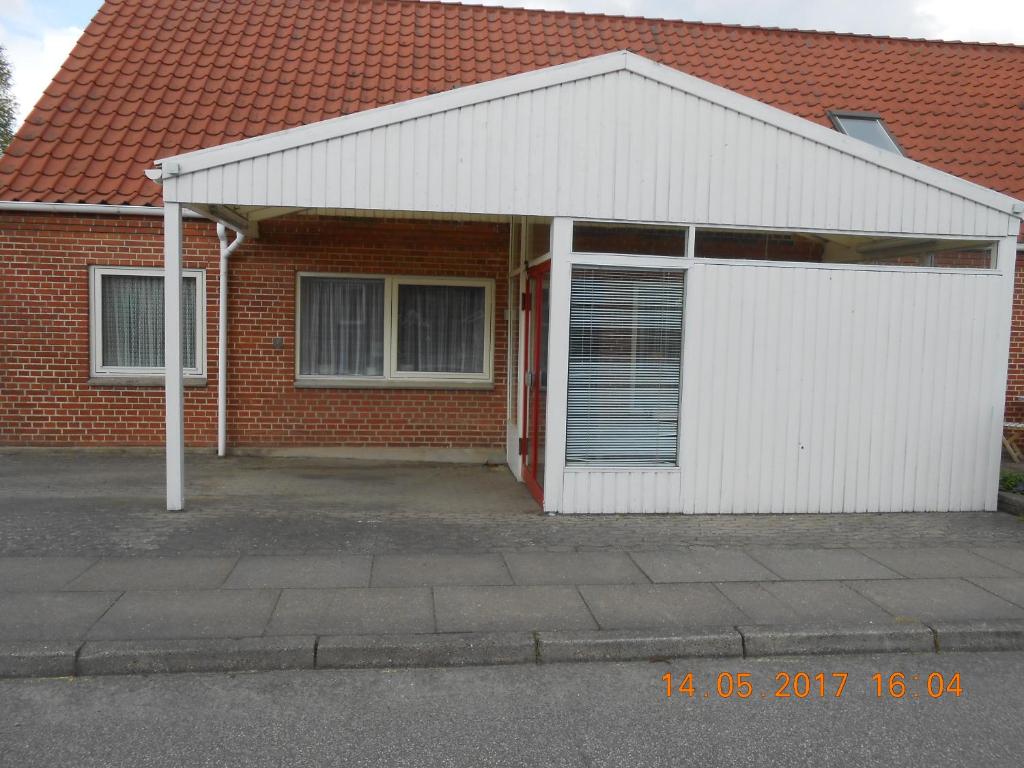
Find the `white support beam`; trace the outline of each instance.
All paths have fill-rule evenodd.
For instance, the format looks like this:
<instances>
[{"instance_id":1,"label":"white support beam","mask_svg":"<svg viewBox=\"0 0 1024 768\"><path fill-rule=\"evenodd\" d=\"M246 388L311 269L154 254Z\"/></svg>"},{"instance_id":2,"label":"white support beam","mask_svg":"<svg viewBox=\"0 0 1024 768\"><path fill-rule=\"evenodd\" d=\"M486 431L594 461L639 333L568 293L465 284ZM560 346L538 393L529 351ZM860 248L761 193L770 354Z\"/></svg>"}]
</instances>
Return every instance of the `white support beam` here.
<instances>
[{"instance_id":1,"label":"white support beam","mask_svg":"<svg viewBox=\"0 0 1024 768\"><path fill-rule=\"evenodd\" d=\"M549 293L547 386L545 420L544 507L545 512L560 512L565 461L570 304L572 235L573 221L568 218L554 218L552 222L550 232L551 267Z\"/></svg>"},{"instance_id":2,"label":"white support beam","mask_svg":"<svg viewBox=\"0 0 1024 768\"><path fill-rule=\"evenodd\" d=\"M219 224L223 224L235 231L245 235L248 239L258 239L258 224L230 207L217 205L194 204L189 206L192 211Z\"/></svg>"},{"instance_id":3,"label":"white support beam","mask_svg":"<svg viewBox=\"0 0 1024 768\"><path fill-rule=\"evenodd\" d=\"M166 202L164 208L164 310L166 442L166 502L168 511L178 511L184 508L184 421L182 347L182 211L179 203Z\"/></svg>"}]
</instances>

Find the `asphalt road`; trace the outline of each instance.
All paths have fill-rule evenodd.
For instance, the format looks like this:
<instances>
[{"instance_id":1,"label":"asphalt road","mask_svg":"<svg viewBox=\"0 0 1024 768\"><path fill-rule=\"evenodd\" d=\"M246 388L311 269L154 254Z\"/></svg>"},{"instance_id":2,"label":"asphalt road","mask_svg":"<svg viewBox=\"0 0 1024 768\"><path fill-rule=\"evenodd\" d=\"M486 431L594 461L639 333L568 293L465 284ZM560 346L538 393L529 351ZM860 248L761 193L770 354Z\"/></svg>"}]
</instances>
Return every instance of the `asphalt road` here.
<instances>
[{"instance_id":1,"label":"asphalt road","mask_svg":"<svg viewBox=\"0 0 1024 768\"><path fill-rule=\"evenodd\" d=\"M0 766L306 766L763 766L1016 766L1024 764L1024 653L806 658L533 666L431 670L300 672L0 681ZM777 672L825 672L825 698L812 678L808 697L775 698ZM902 699L876 698L872 675L897 672L906 674L907 693ZM947 690L959 671L961 696L948 692L933 700L924 688L932 672L941 673ZM662 675L670 671L680 683L693 671L694 695L666 695ZM741 679L739 672L750 672L751 696L740 700ZM835 698L838 680L832 672L849 673L842 697ZM723 692L734 682L732 697L720 697L716 683L722 672ZM799 693L804 693L803 680L794 678Z\"/></svg>"}]
</instances>

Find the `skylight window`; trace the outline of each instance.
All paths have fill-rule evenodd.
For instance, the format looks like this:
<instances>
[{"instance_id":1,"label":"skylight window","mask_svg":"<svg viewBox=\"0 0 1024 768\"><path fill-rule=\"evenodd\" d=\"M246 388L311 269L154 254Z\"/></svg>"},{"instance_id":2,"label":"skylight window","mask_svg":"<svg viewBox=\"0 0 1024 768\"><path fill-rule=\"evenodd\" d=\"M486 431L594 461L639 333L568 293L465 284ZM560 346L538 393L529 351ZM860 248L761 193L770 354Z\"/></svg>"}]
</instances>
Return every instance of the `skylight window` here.
<instances>
[{"instance_id":1,"label":"skylight window","mask_svg":"<svg viewBox=\"0 0 1024 768\"><path fill-rule=\"evenodd\" d=\"M881 116L875 113L855 112L840 112L830 111L829 116L837 130L849 136L866 142L881 149L901 155L905 154L887 129Z\"/></svg>"}]
</instances>

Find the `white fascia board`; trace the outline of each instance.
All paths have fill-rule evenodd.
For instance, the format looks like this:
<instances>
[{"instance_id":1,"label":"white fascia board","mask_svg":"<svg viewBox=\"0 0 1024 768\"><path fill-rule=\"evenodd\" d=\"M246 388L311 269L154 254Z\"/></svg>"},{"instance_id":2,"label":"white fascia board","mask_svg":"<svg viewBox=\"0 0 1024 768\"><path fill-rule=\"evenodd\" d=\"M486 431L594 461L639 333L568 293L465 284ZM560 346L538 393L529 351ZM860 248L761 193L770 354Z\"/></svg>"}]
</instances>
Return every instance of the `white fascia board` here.
<instances>
[{"instance_id":1,"label":"white fascia board","mask_svg":"<svg viewBox=\"0 0 1024 768\"><path fill-rule=\"evenodd\" d=\"M21 201L0 201L0 211L71 214L106 215L137 215L164 216L164 207L136 205L116 205L72 203L52 203ZM187 210L183 215L198 218L199 214Z\"/></svg>"},{"instance_id":2,"label":"white fascia board","mask_svg":"<svg viewBox=\"0 0 1024 768\"><path fill-rule=\"evenodd\" d=\"M878 166L1018 218L1021 202L1011 197L876 147L819 124L628 51L619 51L472 85L243 140L157 160L157 165L174 167L175 175L190 173L427 116L492 100L624 70L698 97Z\"/></svg>"}]
</instances>

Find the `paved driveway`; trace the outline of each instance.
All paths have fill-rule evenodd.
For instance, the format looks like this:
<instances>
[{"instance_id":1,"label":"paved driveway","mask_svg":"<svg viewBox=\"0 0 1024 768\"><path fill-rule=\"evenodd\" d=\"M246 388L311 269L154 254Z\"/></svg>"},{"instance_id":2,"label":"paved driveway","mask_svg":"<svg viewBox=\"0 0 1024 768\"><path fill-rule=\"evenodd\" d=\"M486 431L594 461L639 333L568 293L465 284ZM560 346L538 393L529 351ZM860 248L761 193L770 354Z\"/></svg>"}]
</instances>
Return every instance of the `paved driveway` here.
<instances>
[{"instance_id":1,"label":"paved driveway","mask_svg":"<svg viewBox=\"0 0 1024 768\"><path fill-rule=\"evenodd\" d=\"M187 456L188 510L170 514L163 509L163 455L0 451L0 555L76 556L143 555L373 554L408 553L624 550L668 550L702 546L727 547L979 547L1024 544L1024 520L999 513L907 513L884 515L672 516L546 517L504 467L427 464L397 464L308 459Z\"/></svg>"}]
</instances>

